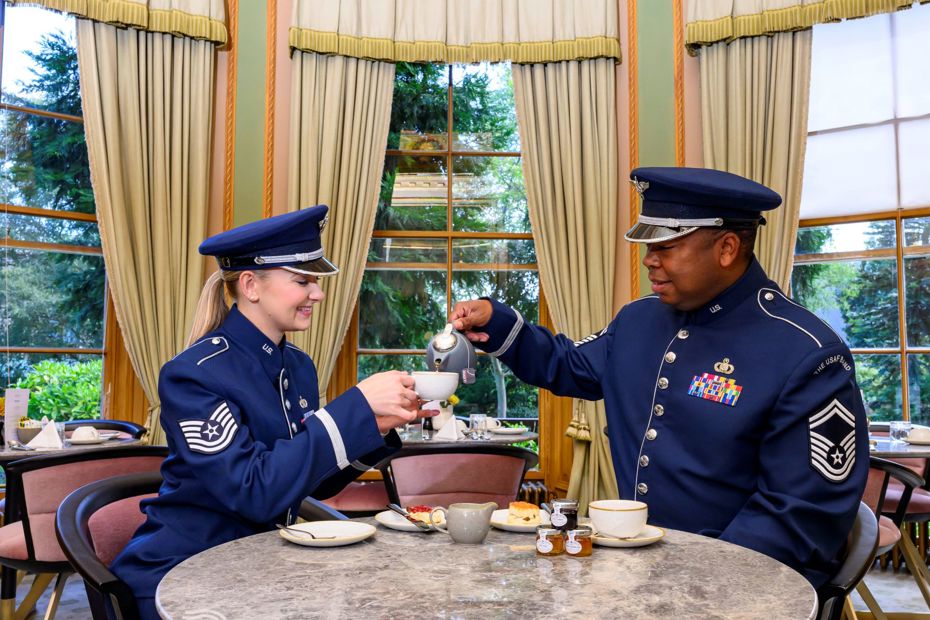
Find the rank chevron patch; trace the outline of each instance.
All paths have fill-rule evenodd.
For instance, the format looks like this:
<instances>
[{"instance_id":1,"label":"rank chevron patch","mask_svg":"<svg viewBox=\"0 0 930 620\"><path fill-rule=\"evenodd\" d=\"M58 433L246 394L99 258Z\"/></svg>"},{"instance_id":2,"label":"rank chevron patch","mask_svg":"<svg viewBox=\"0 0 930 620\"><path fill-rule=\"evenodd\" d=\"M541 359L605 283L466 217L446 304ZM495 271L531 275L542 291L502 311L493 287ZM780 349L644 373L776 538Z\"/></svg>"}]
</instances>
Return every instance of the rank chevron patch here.
<instances>
[{"instance_id":1,"label":"rank chevron patch","mask_svg":"<svg viewBox=\"0 0 930 620\"><path fill-rule=\"evenodd\" d=\"M214 454L220 452L229 446L238 430L238 426L227 405L224 401L216 409L207 420L181 420L179 424L185 439L191 451L206 454Z\"/></svg>"},{"instance_id":2,"label":"rank chevron patch","mask_svg":"<svg viewBox=\"0 0 930 620\"><path fill-rule=\"evenodd\" d=\"M833 482L842 482L847 479L855 462L855 416L837 400L833 399L826 407L809 418L809 432L811 465L826 479Z\"/></svg>"},{"instance_id":3,"label":"rank chevron patch","mask_svg":"<svg viewBox=\"0 0 930 620\"><path fill-rule=\"evenodd\" d=\"M602 336L607 332L608 327L605 327L599 332L590 335L580 340L574 342L574 346L578 347L593 341Z\"/></svg>"}]
</instances>

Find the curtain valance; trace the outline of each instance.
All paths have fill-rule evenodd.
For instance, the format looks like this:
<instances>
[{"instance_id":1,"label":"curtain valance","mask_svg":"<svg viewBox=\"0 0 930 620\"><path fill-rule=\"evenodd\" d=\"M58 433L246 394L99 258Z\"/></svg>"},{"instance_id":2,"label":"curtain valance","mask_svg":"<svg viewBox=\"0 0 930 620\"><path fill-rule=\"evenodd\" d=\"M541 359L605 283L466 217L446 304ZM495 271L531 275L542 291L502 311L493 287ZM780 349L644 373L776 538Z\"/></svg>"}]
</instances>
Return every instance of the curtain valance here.
<instances>
[{"instance_id":1,"label":"curtain valance","mask_svg":"<svg viewBox=\"0 0 930 620\"><path fill-rule=\"evenodd\" d=\"M145 31L172 34L224 44L227 40L224 0L9 0L10 4L37 6L116 26L129 27Z\"/></svg>"},{"instance_id":2,"label":"curtain valance","mask_svg":"<svg viewBox=\"0 0 930 620\"><path fill-rule=\"evenodd\" d=\"M460 63L510 61L518 63L536 63L604 57L620 59L617 6L616 0L296 0L293 6L289 43L292 48L304 51L394 62L439 62Z\"/></svg>"},{"instance_id":3,"label":"curtain valance","mask_svg":"<svg viewBox=\"0 0 930 620\"><path fill-rule=\"evenodd\" d=\"M688 4L686 32L686 44L691 48L723 41L730 41L741 38L805 29L817 24L867 16L909 8L915 0L691 0ZM921 4L930 0L920 0Z\"/></svg>"}]
</instances>

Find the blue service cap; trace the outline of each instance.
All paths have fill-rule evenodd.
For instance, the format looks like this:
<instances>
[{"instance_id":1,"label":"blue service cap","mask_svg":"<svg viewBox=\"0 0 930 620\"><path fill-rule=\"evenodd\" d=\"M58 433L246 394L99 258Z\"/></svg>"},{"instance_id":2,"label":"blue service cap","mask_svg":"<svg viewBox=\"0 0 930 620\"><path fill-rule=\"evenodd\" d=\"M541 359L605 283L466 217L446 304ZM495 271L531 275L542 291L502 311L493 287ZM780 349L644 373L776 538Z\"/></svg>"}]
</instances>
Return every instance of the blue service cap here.
<instances>
[{"instance_id":1,"label":"blue service cap","mask_svg":"<svg viewBox=\"0 0 930 620\"><path fill-rule=\"evenodd\" d=\"M676 167L642 167L631 171L631 181L642 198L642 211L637 222L625 235L625 239L632 242L651 243L666 241L689 234L700 227L716 227L732 229L753 228L766 222L761 212L777 208L781 202L779 194L759 183L731 173L712 169Z\"/></svg>"},{"instance_id":2,"label":"blue service cap","mask_svg":"<svg viewBox=\"0 0 930 620\"><path fill-rule=\"evenodd\" d=\"M316 276L324 276L338 273L339 269L323 255L321 233L328 220L328 206L318 205L300 210L252 222L215 235L205 240L199 247L199 252L204 255L215 256L222 270L236 271L283 268L293 272Z\"/></svg>"}]
</instances>

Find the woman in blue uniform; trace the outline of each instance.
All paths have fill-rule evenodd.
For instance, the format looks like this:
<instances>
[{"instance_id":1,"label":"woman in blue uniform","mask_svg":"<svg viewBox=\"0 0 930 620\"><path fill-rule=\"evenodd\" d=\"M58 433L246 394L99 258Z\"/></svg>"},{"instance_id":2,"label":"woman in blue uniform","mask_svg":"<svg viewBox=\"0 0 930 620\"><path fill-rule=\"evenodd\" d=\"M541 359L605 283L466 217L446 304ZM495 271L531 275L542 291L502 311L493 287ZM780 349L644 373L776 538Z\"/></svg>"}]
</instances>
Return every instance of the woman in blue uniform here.
<instances>
[{"instance_id":1,"label":"woman in blue uniform","mask_svg":"<svg viewBox=\"0 0 930 620\"><path fill-rule=\"evenodd\" d=\"M183 560L212 546L293 522L303 497L327 498L401 445L392 429L418 416L418 400L411 375L397 371L376 374L320 408L316 369L310 357L286 340L285 332L307 330L314 307L324 296L317 279L339 271L324 255L320 237L328 209L322 205L248 224L206 239L199 252L216 257L221 268L208 279L199 301L188 348L162 367L159 382L161 422L171 452L162 467L164 481L158 496L141 504L147 518L111 568L133 590L143 618L158 618L154 602L156 586L167 571ZM235 303L227 309L224 293Z\"/></svg>"}]
</instances>

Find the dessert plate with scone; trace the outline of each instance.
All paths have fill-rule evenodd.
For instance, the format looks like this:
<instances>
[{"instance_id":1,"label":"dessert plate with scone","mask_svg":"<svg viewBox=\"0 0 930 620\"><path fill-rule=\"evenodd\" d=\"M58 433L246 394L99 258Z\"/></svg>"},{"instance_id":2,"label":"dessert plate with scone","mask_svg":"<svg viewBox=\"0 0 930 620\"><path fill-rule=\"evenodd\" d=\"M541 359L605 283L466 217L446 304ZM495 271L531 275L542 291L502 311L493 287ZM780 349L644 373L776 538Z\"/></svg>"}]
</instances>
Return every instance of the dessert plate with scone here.
<instances>
[{"instance_id":1,"label":"dessert plate with scone","mask_svg":"<svg viewBox=\"0 0 930 620\"><path fill-rule=\"evenodd\" d=\"M510 502L508 509L500 509L493 512L491 518L491 525L498 529L515 532L535 532L538 526L550 524L548 512L540 510L538 506L527 502Z\"/></svg>"}]
</instances>

